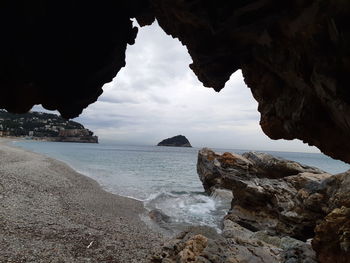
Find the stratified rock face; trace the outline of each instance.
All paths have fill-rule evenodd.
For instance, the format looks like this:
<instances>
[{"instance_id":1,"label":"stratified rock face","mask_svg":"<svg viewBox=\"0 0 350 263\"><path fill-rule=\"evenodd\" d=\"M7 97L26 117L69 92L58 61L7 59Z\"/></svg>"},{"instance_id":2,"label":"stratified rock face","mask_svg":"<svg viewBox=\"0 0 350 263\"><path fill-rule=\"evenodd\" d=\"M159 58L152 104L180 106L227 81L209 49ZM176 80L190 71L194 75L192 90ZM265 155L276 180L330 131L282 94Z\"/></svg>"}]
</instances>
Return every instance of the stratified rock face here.
<instances>
[{"instance_id":1,"label":"stratified rock face","mask_svg":"<svg viewBox=\"0 0 350 263\"><path fill-rule=\"evenodd\" d=\"M277 139L283 138L288 139L298 138L317 147L330 156L350 163L350 142L349 138L350 106L349 76L350 66L350 36L347 24L350 11L350 2L342 0L261 1L257 0L229 1L137 0L106 1L94 2L79 0L73 1L46 1L2 0L0 12L0 28L3 36L0 45L0 85L1 89L0 106L12 112L22 113L27 111L35 104L41 104L51 111L57 109L64 117L74 117L102 94L102 84L110 81L125 64L125 51L127 44L133 44L137 31L130 19L135 17L141 26L150 24L156 19L165 32L178 39L186 46L193 61L190 67L204 85L220 91L233 72L241 68L245 79L259 105L258 109L261 114L261 127L270 138Z\"/></svg>"},{"instance_id":2,"label":"stratified rock face","mask_svg":"<svg viewBox=\"0 0 350 263\"><path fill-rule=\"evenodd\" d=\"M325 174L325 172L317 168L305 165L292 161L275 157L269 154L257 152L249 152L242 155L226 152L222 154L218 154L207 148L203 148L198 152L197 171L206 191L210 193L212 187L217 188L225 188L230 189L230 187L225 185L225 181L229 182L231 176L237 176L243 179L249 180L253 178L261 178L278 179L301 173Z\"/></svg>"},{"instance_id":3,"label":"stratified rock face","mask_svg":"<svg viewBox=\"0 0 350 263\"><path fill-rule=\"evenodd\" d=\"M179 135L163 140L156 145L159 146L166 146L183 147L192 147L190 143L186 137L182 135Z\"/></svg>"},{"instance_id":4,"label":"stratified rock face","mask_svg":"<svg viewBox=\"0 0 350 263\"><path fill-rule=\"evenodd\" d=\"M312 245L317 254L318 260L323 263L334 262L347 262L350 257L350 180L350 171L332 176L316 168L310 167L291 161L280 159L264 153L246 153L242 155L227 153L220 155L209 149L205 148L200 150L198 156L197 171L205 189L209 193L218 188L224 188L232 191L233 197L231 210L225 219L230 221L254 232L262 238L260 233L270 236L268 240L275 240L276 236L288 236L303 240L313 238ZM310 253L305 250L306 254Z\"/></svg>"},{"instance_id":5,"label":"stratified rock face","mask_svg":"<svg viewBox=\"0 0 350 263\"><path fill-rule=\"evenodd\" d=\"M205 189L209 193L216 188L222 188L232 190L234 197L232 201L232 211L228 218L253 231L267 230L272 234L283 234L303 240L313 237L313 231L318 219L321 220L326 214L323 201L328 199L326 195L319 192L324 187L321 182L331 176L318 169L287 160L277 158L267 154L250 152L242 155L227 153L220 155L205 147L198 153L197 171Z\"/></svg>"}]
</instances>

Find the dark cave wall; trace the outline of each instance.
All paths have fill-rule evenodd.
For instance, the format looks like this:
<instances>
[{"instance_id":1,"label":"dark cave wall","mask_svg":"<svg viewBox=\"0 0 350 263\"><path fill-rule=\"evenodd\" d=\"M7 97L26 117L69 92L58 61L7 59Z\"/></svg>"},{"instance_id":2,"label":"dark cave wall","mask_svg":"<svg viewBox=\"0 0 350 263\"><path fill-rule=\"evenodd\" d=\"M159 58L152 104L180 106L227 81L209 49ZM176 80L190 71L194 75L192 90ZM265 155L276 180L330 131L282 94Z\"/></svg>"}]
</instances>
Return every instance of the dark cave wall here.
<instances>
[{"instance_id":1,"label":"dark cave wall","mask_svg":"<svg viewBox=\"0 0 350 263\"><path fill-rule=\"evenodd\" d=\"M315 146L334 158L349 162L350 158L348 151L350 146L349 129L350 118L348 82L347 77L349 70L349 37L346 19L349 13L350 3L342 1L222 1L219 5L212 1L190 1L152 0L154 15L165 32L179 39L187 48L193 60L190 66L204 86L211 87L218 91L223 88L230 75L239 68L242 69L246 84L250 87L254 97L258 101L261 118L260 124L264 132L272 139L298 139Z\"/></svg>"},{"instance_id":2,"label":"dark cave wall","mask_svg":"<svg viewBox=\"0 0 350 263\"><path fill-rule=\"evenodd\" d=\"M165 32L180 40L187 48L193 62L190 66L204 86L220 91L233 72L241 68L245 79L259 105L262 129L272 139L298 139L315 146L334 158L349 162L349 132L350 118L348 82L348 73L350 68L349 51L349 31L347 24L350 5L347 1L303 0L274 1L270 0L223 1L195 0L104 1L100 3L92 1L1 1L0 15L2 38L0 45L0 85L2 92L0 107L13 112L27 112L34 104L42 104L45 108L58 111L66 118L78 116L84 108L95 101L102 92L102 86L111 80L125 64L125 52L127 44L134 44L137 32L130 19L135 17L142 26L152 23L156 19Z\"/></svg>"},{"instance_id":3,"label":"dark cave wall","mask_svg":"<svg viewBox=\"0 0 350 263\"><path fill-rule=\"evenodd\" d=\"M97 100L98 96L102 94L101 87L112 79L125 64L125 52L127 44L133 44L137 33L137 28L133 26L130 18L136 16L145 6L144 1L101 1L103 2L77 0L73 1L9 1L1 1L0 8L0 24L2 35L0 47L0 83L2 94L0 98L0 106L10 111L19 113L26 112L35 104L42 104L47 109L60 111L63 116L68 118L78 116L84 108Z\"/></svg>"},{"instance_id":4,"label":"dark cave wall","mask_svg":"<svg viewBox=\"0 0 350 263\"><path fill-rule=\"evenodd\" d=\"M142 27L151 23L156 19L166 33L178 39L186 46L193 61L190 67L204 86L220 91L233 72L241 68L245 81L258 103L261 116L260 126L271 139L300 139L309 144L314 145L329 156L350 163L350 91L348 87L350 72L350 32L347 21L350 14L350 2L345 0L287 0L283 1L261 0L212 1L208 0L158 0L84 1L80 0L46 1L5 0L0 2L0 28L1 32L0 51L0 107L16 113L28 112L34 104L41 104L49 110L57 110L66 118L76 117L90 104L96 101L101 94L103 85L111 80L125 64L125 51L128 44L133 44L138 30L132 25L131 18L136 18ZM349 256L349 252L344 252L338 244L343 238L337 229L349 229L349 219L344 218L343 214L348 214L348 207L337 210L321 223L340 241L328 249L320 240L327 238L327 233L317 228L314 246L322 262L330 262L339 255ZM327 250L327 257L321 254Z\"/></svg>"}]
</instances>

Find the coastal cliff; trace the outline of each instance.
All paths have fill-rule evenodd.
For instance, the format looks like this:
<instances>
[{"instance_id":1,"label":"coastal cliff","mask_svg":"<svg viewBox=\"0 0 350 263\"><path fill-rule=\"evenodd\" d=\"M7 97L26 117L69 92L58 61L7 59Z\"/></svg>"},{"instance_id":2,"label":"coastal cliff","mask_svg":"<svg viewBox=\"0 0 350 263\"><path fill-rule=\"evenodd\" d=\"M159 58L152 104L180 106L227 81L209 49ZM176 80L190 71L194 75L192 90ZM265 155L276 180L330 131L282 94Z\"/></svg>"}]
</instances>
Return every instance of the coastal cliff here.
<instances>
[{"instance_id":1,"label":"coastal cliff","mask_svg":"<svg viewBox=\"0 0 350 263\"><path fill-rule=\"evenodd\" d=\"M93 135L93 132L86 128L81 124L77 122L65 119L55 114L51 114L42 112L31 112L24 114L15 114L9 113L3 110L0 110L0 137L5 137L9 136L16 137L24 137L36 140L40 140L62 142L98 143L98 137Z\"/></svg>"},{"instance_id":2,"label":"coastal cliff","mask_svg":"<svg viewBox=\"0 0 350 263\"><path fill-rule=\"evenodd\" d=\"M286 262L347 262L350 255L350 224L349 220L350 202L348 193L350 189L350 172L332 175L321 170L292 161L281 159L265 153L250 152L240 155L233 153L218 154L209 149L205 148L198 152L197 171L204 188L208 194L213 194L218 189L224 189L232 191L233 197L230 210L223 220L223 231L221 235L212 235L208 229L201 229L195 228L179 235L175 240L176 245L166 249L168 254L165 258L174 261L157 261L160 262L188 262L188 257L194 262L202 262L201 258L214 257L210 262ZM158 253L155 257L154 262L162 257Z\"/></svg>"},{"instance_id":3,"label":"coastal cliff","mask_svg":"<svg viewBox=\"0 0 350 263\"><path fill-rule=\"evenodd\" d=\"M94 136L90 130L83 128L85 129L77 129L61 130L58 135L59 136L51 137L35 137L31 139L59 142L65 142L86 143L98 143L98 136Z\"/></svg>"},{"instance_id":4,"label":"coastal cliff","mask_svg":"<svg viewBox=\"0 0 350 263\"><path fill-rule=\"evenodd\" d=\"M165 146L182 147L192 147L189 141L185 136L181 135L178 135L173 137L165 139L158 143L157 146Z\"/></svg>"}]
</instances>

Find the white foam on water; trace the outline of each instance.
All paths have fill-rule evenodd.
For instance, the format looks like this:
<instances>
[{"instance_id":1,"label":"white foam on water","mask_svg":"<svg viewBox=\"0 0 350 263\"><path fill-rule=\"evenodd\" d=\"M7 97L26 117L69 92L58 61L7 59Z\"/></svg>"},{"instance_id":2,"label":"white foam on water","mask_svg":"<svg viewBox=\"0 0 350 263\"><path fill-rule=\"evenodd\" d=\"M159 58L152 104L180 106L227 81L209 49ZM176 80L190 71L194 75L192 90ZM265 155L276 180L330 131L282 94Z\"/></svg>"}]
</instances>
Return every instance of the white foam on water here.
<instances>
[{"instance_id":1,"label":"white foam on water","mask_svg":"<svg viewBox=\"0 0 350 263\"><path fill-rule=\"evenodd\" d=\"M205 195L204 193L194 192L160 192L156 194L151 194L145 203L145 207L150 210L155 209L159 209L164 213L169 216L173 222L185 225L207 225L215 228L219 230L222 219L229 209L229 199L227 203L221 199Z\"/></svg>"}]
</instances>

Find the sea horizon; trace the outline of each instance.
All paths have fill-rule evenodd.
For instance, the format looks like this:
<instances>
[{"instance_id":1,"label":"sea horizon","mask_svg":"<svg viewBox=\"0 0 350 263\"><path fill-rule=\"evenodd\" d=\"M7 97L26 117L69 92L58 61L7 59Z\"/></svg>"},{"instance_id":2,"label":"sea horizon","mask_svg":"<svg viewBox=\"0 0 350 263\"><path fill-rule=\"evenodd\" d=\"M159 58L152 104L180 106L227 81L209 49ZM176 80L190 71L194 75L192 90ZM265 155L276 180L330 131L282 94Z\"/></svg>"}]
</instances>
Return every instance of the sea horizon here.
<instances>
[{"instance_id":1,"label":"sea horizon","mask_svg":"<svg viewBox=\"0 0 350 263\"><path fill-rule=\"evenodd\" d=\"M78 172L97 181L103 189L114 194L127 197L143 202L145 207L149 211L156 209L171 217L175 223L175 228L191 225L205 225L219 229L221 220L227 213L230 208L231 198L226 199L219 196L209 196L205 193L196 170L197 158L199 147L188 148L180 147L172 147L149 145L123 145L102 141L98 144L67 143L24 140L19 140L12 143L16 146L45 155L64 162ZM281 158L297 161L303 164L316 167L333 174L347 170L350 166L320 153L306 153L267 151L265 152ZM227 151L243 154L247 150L210 148L216 151L225 152Z\"/></svg>"}]
</instances>

